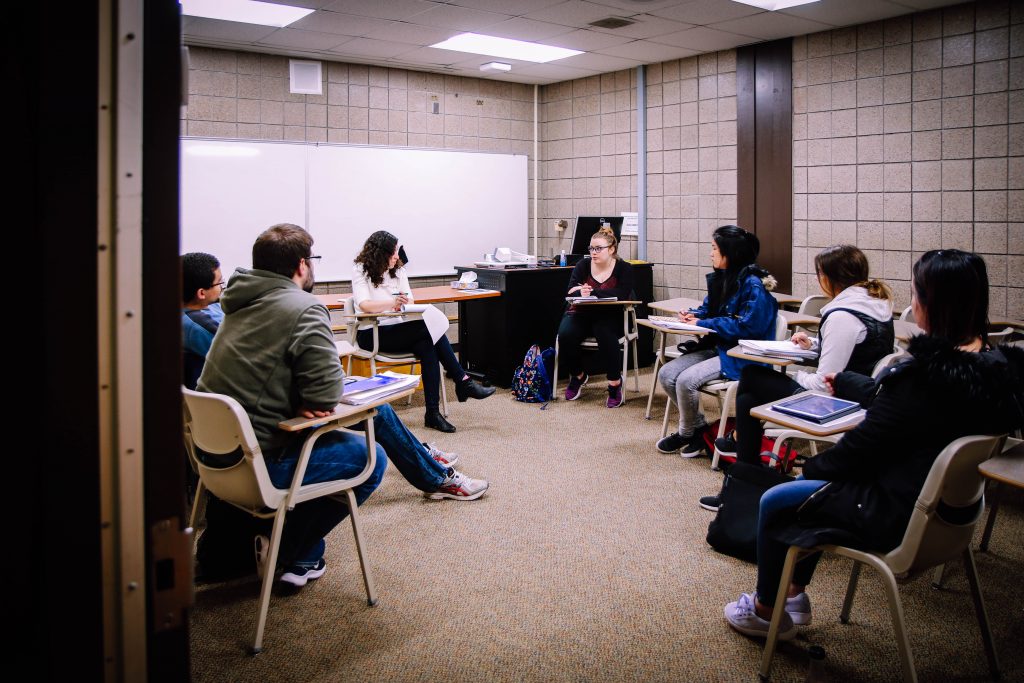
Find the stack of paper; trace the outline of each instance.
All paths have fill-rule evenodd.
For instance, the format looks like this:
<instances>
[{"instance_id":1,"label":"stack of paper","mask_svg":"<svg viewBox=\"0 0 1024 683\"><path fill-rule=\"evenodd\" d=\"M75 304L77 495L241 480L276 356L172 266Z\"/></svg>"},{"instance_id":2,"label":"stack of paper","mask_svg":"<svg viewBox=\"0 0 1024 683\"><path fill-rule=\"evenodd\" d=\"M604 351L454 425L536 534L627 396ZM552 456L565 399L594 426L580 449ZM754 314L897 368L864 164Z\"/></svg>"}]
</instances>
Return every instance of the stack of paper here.
<instances>
[{"instance_id":1,"label":"stack of paper","mask_svg":"<svg viewBox=\"0 0 1024 683\"><path fill-rule=\"evenodd\" d=\"M341 403L352 405L362 405L401 391L418 384L420 376L392 372L388 371L369 378L352 378L346 379Z\"/></svg>"},{"instance_id":2,"label":"stack of paper","mask_svg":"<svg viewBox=\"0 0 1024 683\"><path fill-rule=\"evenodd\" d=\"M684 323L675 317L666 316L650 315L647 319L658 326L674 330L710 333L714 330L687 323Z\"/></svg>"},{"instance_id":3,"label":"stack of paper","mask_svg":"<svg viewBox=\"0 0 1024 683\"><path fill-rule=\"evenodd\" d=\"M602 297L600 298L592 295L590 296L570 296L566 297L566 301L570 303L590 302L605 301L617 301L617 297Z\"/></svg>"},{"instance_id":4,"label":"stack of paper","mask_svg":"<svg viewBox=\"0 0 1024 683\"><path fill-rule=\"evenodd\" d=\"M779 341L739 340L739 344L743 351L756 354L776 357L796 359L815 359L818 355L816 351L806 350L789 340Z\"/></svg>"}]
</instances>

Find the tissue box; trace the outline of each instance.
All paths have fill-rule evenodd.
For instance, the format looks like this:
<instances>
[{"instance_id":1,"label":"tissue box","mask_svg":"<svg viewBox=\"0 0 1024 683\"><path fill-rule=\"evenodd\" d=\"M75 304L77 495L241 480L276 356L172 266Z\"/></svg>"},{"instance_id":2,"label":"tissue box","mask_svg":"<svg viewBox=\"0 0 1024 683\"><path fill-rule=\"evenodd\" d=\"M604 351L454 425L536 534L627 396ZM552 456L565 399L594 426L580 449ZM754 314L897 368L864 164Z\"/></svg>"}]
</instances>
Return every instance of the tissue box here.
<instances>
[{"instance_id":1,"label":"tissue box","mask_svg":"<svg viewBox=\"0 0 1024 683\"><path fill-rule=\"evenodd\" d=\"M477 289L479 286L477 282L471 282L451 281L450 284L451 288L459 290L466 290Z\"/></svg>"}]
</instances>

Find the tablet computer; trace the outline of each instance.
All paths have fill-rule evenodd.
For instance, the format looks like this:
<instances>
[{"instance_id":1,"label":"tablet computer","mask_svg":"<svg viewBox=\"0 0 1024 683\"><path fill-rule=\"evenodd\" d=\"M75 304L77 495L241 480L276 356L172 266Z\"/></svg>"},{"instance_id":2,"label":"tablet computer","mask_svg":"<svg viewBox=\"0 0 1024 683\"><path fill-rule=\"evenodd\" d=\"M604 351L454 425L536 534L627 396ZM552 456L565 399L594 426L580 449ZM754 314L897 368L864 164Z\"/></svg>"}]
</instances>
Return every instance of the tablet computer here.
<instances>
[{"instance_id":1,"label":"tablet computer","mask_svg":"<svg viewBox=\"0 0 1024 683\"><path fill-rule=\"evenodd\" d=\"M857 411L861 408L859 403L818 394L805 394L789 400L778 403L772 406L773 410L816 423L826 423Z\"/></svg>"}]
</instances>

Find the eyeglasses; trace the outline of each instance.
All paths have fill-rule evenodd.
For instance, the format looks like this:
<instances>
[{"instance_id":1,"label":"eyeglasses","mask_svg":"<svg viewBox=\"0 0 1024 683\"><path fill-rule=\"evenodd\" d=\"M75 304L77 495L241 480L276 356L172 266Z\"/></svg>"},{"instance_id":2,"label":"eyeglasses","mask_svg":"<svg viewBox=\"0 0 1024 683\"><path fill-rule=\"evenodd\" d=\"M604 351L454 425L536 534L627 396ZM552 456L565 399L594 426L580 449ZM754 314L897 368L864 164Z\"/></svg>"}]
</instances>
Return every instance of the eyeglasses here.
<instances>
[{"instance_id":1,"label":"eyeglasses","mask_svg":"<svg viewBox=\"0 0 1024 683\"><path fill-rule=\"evenodd\" d=\"M208 288L206 289L212 289L216 287L221 287L219 288L226 289L227 287L227 282L222 280L213 284Z\"/></svg>"},{"instance_id":2,"label":"eyeglasses","mask_svg":"<svg viewBox=\"0 0 1024 683\"><path fill-rule=\"evenodd\" d=\"M592 245L588 247L588 251L593 254L594 253L598 253L605 249L609 249L610 245L604 245L596 246Z\"/></svg>"},{"instance_id":3,"label":"eyeglasses","mask_svg":"<svg viewBox=\"0 0 1024 683\"><path fill-rule=\"evenodd\" d=\"M321 259L323 257L320 255L309 255L311 256L304 257L304 259L308 264L312 265L312 261Z\"/></svg>"}]
</instances>

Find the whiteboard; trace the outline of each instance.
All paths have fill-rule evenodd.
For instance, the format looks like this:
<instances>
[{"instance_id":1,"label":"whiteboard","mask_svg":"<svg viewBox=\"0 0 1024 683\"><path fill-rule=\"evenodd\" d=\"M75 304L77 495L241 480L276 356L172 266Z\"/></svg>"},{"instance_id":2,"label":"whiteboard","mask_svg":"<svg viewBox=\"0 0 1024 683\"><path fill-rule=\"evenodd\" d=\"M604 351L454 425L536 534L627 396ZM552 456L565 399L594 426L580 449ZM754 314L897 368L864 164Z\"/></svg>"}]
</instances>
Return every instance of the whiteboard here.
<instances>
[{"instance_id":1,"label":"whiteboard","mask_svg":"<svg viewBox=\"0 0 1024 683\"><path fill-rule=\"evenodd\" d=\"M317 281L350 280L353 260L370 233L383 229L396 234L411 260L407 268L410 276L453 275L455 265L469 265L499 245L526 253L528 242L527 157L522 155L367 146L215 140L184 138L182 142L182 251L206 251L220 258L225 275L238 266L251 266L251 245L259 233L274 223L291 222L307 228L314 237L314 253L323 257L316 266Z\"/></svg>"}]
</instances>

